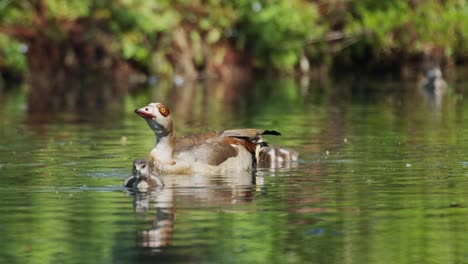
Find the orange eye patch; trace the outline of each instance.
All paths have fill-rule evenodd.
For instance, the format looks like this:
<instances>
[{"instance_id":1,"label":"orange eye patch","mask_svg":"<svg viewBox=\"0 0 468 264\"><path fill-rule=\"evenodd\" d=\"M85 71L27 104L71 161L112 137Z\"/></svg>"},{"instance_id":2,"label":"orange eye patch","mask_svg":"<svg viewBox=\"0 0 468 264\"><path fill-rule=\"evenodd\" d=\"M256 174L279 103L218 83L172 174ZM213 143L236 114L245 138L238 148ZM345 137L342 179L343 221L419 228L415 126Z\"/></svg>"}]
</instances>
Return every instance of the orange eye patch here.
<instances>
[{"instance_id":1,"label":"orange eye patch","mask_svg":"<svg viewBox=\"0 0 468 264\"><path fill-rule=\"evenodd\" d=\"M162 116L163 115L165 117L169 115L170 113L169 109L166 105L162 104L158 104L158 109Z\"/></svg>"}]
</instances>

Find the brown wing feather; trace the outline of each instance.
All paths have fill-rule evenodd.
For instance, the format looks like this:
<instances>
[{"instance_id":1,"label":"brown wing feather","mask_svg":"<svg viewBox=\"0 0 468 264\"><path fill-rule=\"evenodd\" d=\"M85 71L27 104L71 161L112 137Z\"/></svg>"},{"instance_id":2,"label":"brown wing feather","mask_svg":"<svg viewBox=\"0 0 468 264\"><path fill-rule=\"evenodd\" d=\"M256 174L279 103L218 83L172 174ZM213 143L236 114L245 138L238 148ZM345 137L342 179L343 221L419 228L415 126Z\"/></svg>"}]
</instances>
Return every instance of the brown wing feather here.
<instances>
[{"instance_id":1,"label":"brown wing feather","mask_svg":"<svg viewBox=\"0 0 468 264\"><path fill-rule=\"evenodd\" d=\"M239 153L236 145L242 146L254 156L256 144L251 142L247 140L236 138L229 137L223 138L220 137L204 143L176 149L176 152L180 153L184 152L185 153L189 152L190 156L194 157L194 161L216 166L219 165L228 159L232 157L236 157Z\"/></svg>"},{"instance_id":2,"label":"brown wing feather","mask_svg":"<svg viewBox=\"0 0 468 264\"><path fill-rule=\"evenodd\" d=\"M255 157L255 151L261 135L280 135L280 133L272 130L246 129L236 129L234 130L218 131L189 135L176 139L176 152L190 152L195 161L217 166L224 162L229 158L238 156L238 149L234 145L239 145L243 147Z\"/></svg>"},{"instance_id":3,"label":"brown wing feather","mask_svg":"<svg viewBox=\"0 0 468 264\"><path fill-rule=\"evenodd\" d=\"M208 155L206 155L207 158L203 161L211 165L218 165L222 163L229 158L238 156L238 149L234 145L239 145L243 147L252 154L252 157L254 157L255 150L256 148L256 144L251 142L247 140L236 138L228 137L224 138L220 141L207 144L205 145L209 145L210 150Z\"/></svg>"},{"instance_id":4,"label":"brown wing feather","mask_svg":"<svg viewBox=\"0 0 468 264\"><path fill-rule=\"evenodd\" d=\"M236 157L238 154L238 150L222 138L216 138L215 140L205 141L199 144L176 148L176 152L188 154L193 157L194 161L216 166L222 163L231 157Z\"/></svg>"},{"instance_id":5,"label":"brown wing feather","mask_svg":"<svg viewBox=\"0 0 468 264\"><path fill-rule=\"evenodd\" d=\"M198 134L187 135L183 137L179 138L176 139L176 148L184 148L201 144L206 142L207 140L212 139L218 137L222 134L222 132L214 131L210 132Z\"/></svg>"},{"instance_id":6,"label":"brown wing feather","mask_svg":"<svg viewBox=\"0 0 468 264\"><path fill-rule=\"evenodd\" d=\"M206 155L197 156L199 160L208 164L217 166L227 160L229 158L238 156L238 150L230 144L225 140L221 140L215 142L204 144L203 145L207 151Z\"/></svg>"},{"instance_id":7,"label":"brown wing feather","mask_svg":"<svg viewBox=\"0 0 468 264\"><path fill-rule=\"evenodd\" d=\"M186 148L205 143L211 140L215 140L218 138L227 138L229 137L242 139L252 141L250 142L255 143L261 138L260 135L282 135L278 132L273 130L246 129L232 129L234 130L216 131L208 132L204 133L187 135L183 137L176 139L176 148Z\"/></svg>"},{"instance_id":8,"label":"brown wing feather","mask_svg":"<svg viewBox=\"0 0 468 264\"><path fill-rule=\"evenodd\" d=\"M228 137L229 138L225 138L224 141L230 144L236 145L240 145L244 147L247 151L254 154L256 149L256 144L248 140L240 138Z\"/></svg>"}]
</instances>

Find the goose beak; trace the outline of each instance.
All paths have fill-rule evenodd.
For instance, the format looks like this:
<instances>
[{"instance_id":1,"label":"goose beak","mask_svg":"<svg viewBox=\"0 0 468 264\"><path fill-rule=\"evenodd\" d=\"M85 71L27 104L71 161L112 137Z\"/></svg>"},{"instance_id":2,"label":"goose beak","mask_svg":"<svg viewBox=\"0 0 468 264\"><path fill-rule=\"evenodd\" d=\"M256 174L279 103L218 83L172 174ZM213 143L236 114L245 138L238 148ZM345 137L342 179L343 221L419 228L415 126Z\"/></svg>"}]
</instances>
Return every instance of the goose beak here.
<instances>
[{"instance_id":1,"label":"goose beak","mask_svg":"<svg viewBox=\"0 0 468 264\"><path fill-rule=\"evenodd\" d=\"M145 108L140 108L142 109L135 109L134 112L138 115L144 118L154 119L156 117L153 114L145 110Z\"/></svg>"},{"instance_id":2,"label":"goose beak","mask_svg":"<svg viewBox=\"0 0 468 264\"><path fill-rule=\"evenodd\" d=\"M138 179L140 175L140 171L134 168L132 174L132 176L136 179Z\"/></svg>"}]
</instances>

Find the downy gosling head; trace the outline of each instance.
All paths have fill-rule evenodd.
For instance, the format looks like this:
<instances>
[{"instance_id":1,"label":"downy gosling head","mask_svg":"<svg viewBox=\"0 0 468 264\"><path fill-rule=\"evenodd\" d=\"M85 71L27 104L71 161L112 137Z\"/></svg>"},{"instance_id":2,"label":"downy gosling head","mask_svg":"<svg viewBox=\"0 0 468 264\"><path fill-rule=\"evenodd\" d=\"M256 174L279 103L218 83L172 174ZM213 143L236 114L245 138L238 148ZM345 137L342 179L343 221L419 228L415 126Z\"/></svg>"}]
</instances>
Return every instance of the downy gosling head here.
<instances>
[{"instance_id":1,"label":"downy gosling head","mask_svg":"<svg viewBox=\"0 0 468 264\"><path fill-rule=\"evenodd\" d=\"M139 191L147 191L148 188L163 187L164 183L160 177L149 171L148 165L146 159L138 159L133 162L133 166L132 175L125 180L124 186L128 188L132 188Z\"/></svg>"}]
</instances>

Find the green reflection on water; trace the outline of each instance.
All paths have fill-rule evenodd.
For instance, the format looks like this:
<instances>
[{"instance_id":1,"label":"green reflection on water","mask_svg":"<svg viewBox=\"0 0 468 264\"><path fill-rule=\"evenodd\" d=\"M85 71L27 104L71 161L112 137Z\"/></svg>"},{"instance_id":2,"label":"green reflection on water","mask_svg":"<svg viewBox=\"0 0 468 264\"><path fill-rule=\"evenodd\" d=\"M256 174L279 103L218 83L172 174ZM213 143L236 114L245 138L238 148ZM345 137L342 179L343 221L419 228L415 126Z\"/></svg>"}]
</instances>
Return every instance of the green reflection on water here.
<instances>
[{"instance_id":1,"label":"green reflection on water","mask_svg":"<svg viewBox=\"0 0 468 264\"><path fill-rule=\"evenodd\" d=\"M166 84L141 90L125 98L123 108L107 112L92 112L78 115L62 113L40 118L25 111L25 90L17 89L3 95L0 110L0 216L0 263L113 263L156 262L275 263L461 263L468 262L467 215L468 149L465 101L456 86L438 102L426 97L411 83L388 81L323 81L304 84L288 79L256 82L243 87L240 94L220 84L196 84L173 88ZM151 101L164 101L171 107L179 135L201 131L240 127L255 127L280 130L284 136L270 139L273 144L295 148L301 155L301 162L293 166L274 169L263 169L256 173L256 184L252 185L250 175L200 175L166 178L167 187L148 195L130 196L120 185L129 173L132 160L146 155L154 143L154 136L145 123L131 111ZM166 245L156 249L154 245Z\"/></svg>"}]
</instances>

